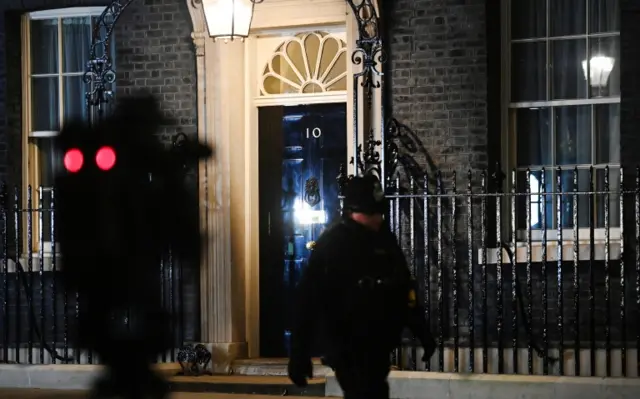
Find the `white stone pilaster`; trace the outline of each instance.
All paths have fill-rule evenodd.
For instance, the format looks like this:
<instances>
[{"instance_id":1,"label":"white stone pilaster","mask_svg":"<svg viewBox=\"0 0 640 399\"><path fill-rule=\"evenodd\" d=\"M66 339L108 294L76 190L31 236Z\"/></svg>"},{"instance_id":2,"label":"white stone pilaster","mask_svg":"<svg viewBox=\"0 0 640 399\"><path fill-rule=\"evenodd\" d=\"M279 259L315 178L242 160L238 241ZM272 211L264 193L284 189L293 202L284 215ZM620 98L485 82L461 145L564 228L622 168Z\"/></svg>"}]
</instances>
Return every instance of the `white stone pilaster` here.
<instances>
[{"instance_id":1,"label":"white stone pilaster","mask_svg":"<svg viewBox=\"0 0 640 399\"><path fill-rule=\"evenodd\" d=\"M214 149L214 156L202 163L199 168L199 194L201 229L205 238L201 260L200 275L201 321L201 341L207 345L213 354L213 367L215 372L228 372L234 358L246 356L246 348L244 306L244 279L243 264L233 257L241 256L234 248L233 242L242 242L243 231L232 230L232 219L240 217L233 202L242 202L243 191L232 192L234 175L243 173L243 165L237 170L237 162L233 161L232 152L244 146L242 137L244 118L242 112L233 112L233 109L243 110L245 97L234 92L234 83L243 91L244 53L241 42L217 43L209 37L200 0L186 0L192 19L194 31L192 35L195 48L197 75L198 139ZM235 141L234 136L240 136L240 143Z\"/></svg>"}]
</instances>

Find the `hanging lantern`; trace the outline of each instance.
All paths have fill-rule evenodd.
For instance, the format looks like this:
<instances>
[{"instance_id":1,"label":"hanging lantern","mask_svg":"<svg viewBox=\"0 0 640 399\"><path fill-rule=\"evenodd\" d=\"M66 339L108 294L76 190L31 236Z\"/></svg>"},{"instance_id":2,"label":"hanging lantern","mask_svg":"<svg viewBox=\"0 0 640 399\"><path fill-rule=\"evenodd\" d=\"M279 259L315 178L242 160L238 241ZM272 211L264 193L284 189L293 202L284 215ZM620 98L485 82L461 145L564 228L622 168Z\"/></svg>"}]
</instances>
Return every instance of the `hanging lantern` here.
<instances>
[{"instance_id":1,"label":"hanging lantern","mask_svg":"<svg viewBox=\"0 0 640 399\"><path fill-rule=\"evenodd\" d=\"M225 41L237 39L243 40L248 37L254 10L254 5L264 0L202 0L204 13L210 36L216 40L221 39Z\"/></svg>"},{"instance_id":2,"label":"hanging lantern","mask_svg":"<svg viewBox=\"0 0 640 399\"><path fill-rule=\"evenodd\" d=\"M587 61L586 59L582 61L582 68L584 73L585 79L587 79L592 87L597 88L606 87L610 75L615 64L615 58L599 55L597 56L593 56L589 61L589 68L587 68Z\"/></svg>"}]
</instances>

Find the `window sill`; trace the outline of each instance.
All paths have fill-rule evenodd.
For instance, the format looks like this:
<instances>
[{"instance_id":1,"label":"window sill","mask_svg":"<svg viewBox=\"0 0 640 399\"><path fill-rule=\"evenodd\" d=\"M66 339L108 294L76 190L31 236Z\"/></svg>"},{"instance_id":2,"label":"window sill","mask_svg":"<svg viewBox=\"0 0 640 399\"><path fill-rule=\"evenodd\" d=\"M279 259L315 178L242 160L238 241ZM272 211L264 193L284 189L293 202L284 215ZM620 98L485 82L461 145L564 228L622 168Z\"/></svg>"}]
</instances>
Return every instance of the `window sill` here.
<instances>
[{"instance_id":1,"label":"window sill","mask_svg":"<svg viewBox=\"0 0 640 399\"><path fill-rule=\"evenodd\" d=\"M40 253L32 253L32 272L40 272L41 268L45 272L51 272L55 266L58 271L60 270L60 264L61 256L58 252L54 258L52 252L44 252L44 256L41 258ZM27 255L20 255L20 264L26 273L29 271L29 259ZM16 273L16 263L14 259L8 259L7 264L8 273ZM4 274L4 262L0 259L0 274ZM41 264L41 259L42 259L42 265Z\"/></svg>"},{"instance_id":2,"label":"window sill","mask_svg":"<svg viewBox=\"0 0 640 399\"><path fill-rule=\"evenodd\" d=\"M573 242L575 238L575 234L577 231L577 238L579 243L584 243L588 244L591 236L591 229L587 228L578 228L575 232L573 228L566 228L561 230L562 234L562 241L569 241ZM557 242L558 238L557 229L547 229L546 232L540 229L531 229L530 232L532 242L541 241L545 235L548 242L553 240ZM618 227L611 227L608 229L610 241L619 240L622 236L622 230ZM593 230L594 241L605 241L607 229L601 228L597 228ZM516 233L517 241L520 242L526 243L527 237L527 229L518 229Z\"/></svg>"},{"instance_id":3,"label":"window sill","mask_svg":"<svg viewBox=\"0 0 640 399\"><path fill-rule=\"evenodd\" d=\"M561 247L561 261L574 261L574 247L577 243L577 261L584 261L593 260L602 261L606 260L607 245L605 241L600 239L594 240L594 246L593 248L594 256L591 260L591 244L589 240L584 240L580 239L578 242L563 240L560 246L557 241L548 241L546 244L546 258L547 262L558 262L558 248ZM527 253L528 246L526 242L516 242L515 263L520 264L526 263L530 260L531 263L540 263L543 259L542 254L544 247L541 241L533 241L530 247L530 259ZM486 264L498 264L498 253L502 251L502 264L510 264L511 260L506 250L495 248L486 248ZM620 260L622 249L620 239L610 239L608 247L608 260ZM478 263L483 265L483 251L481 248L478 252ZM509 244L513 250L513 245Z\"/></svg>"}]
</instances>

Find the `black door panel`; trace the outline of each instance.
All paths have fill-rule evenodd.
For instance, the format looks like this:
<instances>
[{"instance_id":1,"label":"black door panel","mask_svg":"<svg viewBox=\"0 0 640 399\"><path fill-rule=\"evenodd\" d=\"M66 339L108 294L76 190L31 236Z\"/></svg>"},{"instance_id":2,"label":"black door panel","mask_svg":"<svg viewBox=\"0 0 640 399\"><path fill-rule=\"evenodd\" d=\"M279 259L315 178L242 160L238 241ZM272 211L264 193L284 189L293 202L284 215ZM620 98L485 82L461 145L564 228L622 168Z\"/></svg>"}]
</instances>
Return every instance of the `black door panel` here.
<instances>
[{"instance_id":1,"label":"black door panel","mask_svg":"<svg viewBox=\"0 0 640 399\"><path fill-rule=\"evenodd\" d=\"M291 324L291 304L293 291L307 262L309 254L306 244L317 239L327 224L339 216L338 188L336 179L340 164L346 162L346 107L344 103L307 105L291 107L263 107L259 109L260 227L260 336L261 357L288 357L288 337Z\"/></svg>"}]
</instances>

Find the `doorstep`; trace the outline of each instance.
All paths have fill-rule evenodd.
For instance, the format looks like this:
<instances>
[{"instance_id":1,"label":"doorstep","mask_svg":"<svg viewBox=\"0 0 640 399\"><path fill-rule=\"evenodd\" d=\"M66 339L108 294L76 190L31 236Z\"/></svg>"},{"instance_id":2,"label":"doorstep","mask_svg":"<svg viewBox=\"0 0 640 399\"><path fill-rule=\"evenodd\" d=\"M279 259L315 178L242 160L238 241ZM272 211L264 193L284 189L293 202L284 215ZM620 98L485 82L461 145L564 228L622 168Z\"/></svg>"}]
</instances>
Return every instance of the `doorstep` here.
<instances>
[{"instance_id":1,"label":"doorstep","mask_svg":"<svg viewBox=\"0 0 640 399\"><path fill-rule=\"evenodd\" d=\"M257 376L287 376L287 368L288 358L256 358L254 359L239 359L233 362L232 368L232 372L234 375ZM313 361L314 367L313 369L314 377L324 377L332 371L329 367L322 365L320 359L316 358Z\"/></svg>"},{"instance_id":2,"label":"doorstep","mask_svg":"<svg viewBox=\"0 0 640 399\"><path fill-rule=\"evenodd\" d=\"M221 393L234 394L259 395L290 396L325 396L325 384L326 380L323 378L318 378L310 380L308 386L304 388L299 388L291 383L288 377L274 376L246 376L232 375L230 376L210 376L188 377L183 376L173 377L169 379L172 391L177 392Z\"/></svg>"}]
</instances>

